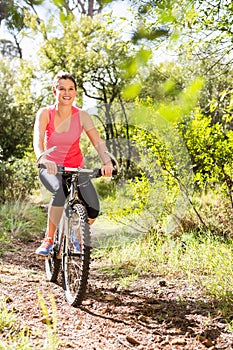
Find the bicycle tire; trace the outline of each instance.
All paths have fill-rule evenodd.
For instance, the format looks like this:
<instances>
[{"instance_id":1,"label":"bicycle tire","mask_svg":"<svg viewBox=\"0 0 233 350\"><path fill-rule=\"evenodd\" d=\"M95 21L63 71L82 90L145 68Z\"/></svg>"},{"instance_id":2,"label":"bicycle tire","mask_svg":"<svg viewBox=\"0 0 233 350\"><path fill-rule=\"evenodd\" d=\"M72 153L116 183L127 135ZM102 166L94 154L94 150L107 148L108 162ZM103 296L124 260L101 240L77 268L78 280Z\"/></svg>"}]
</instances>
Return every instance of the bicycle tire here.
<instances>
[{"instance_id":1,"label":"bicycle tire","mask_svg":"<svg viewBox=\"0 0 233 350\"><path fill-rule=\"evenodd\" d=\"M63 281L63 285L65 297L66 301L73 307L78 307L82 302L84 298L86 291L87 287L90 263L90 253L91 249L90 244L90 228L88 222L88 218L86 210L84 206L80 204L75 204L72 209L71 214L67 220L70 222L72 215L78 215L80 219L80 241L81 245L80 254L74 253L73 249L73 245L71 241L71 232L68 232L65 235L64 241L62 261ZM70 225L66 225L69 231L70 231Z\"/></svg>"},{"instance_id":2,"label":"bicycle tire","mask_svg":"<svg viewBox=\"0 0 233 350\"><path fill-rule=\"evenodd\" d=\"M57 246L58 248L59 231L57 230L55 235L54 246L52 250L48 256L45 260L45 266L46 276L48 280L48 281L56 283L60 270L61 263L61 259L58 259L57 256L57 250L58 252Z\"/></svg>"}]
</instances>

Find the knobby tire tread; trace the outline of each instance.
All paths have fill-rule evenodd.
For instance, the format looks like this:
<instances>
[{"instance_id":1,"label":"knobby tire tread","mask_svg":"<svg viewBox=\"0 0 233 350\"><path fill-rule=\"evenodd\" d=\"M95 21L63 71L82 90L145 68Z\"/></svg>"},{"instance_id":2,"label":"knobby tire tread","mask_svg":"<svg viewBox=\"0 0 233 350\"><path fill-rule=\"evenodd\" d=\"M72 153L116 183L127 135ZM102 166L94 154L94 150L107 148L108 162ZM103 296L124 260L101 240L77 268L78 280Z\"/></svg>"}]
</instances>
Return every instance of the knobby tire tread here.
<instances>
[{"instance_id":1,"label":"knobby tire tread","mask_svg":"<svg viewBox=\"0 0 233 350\"><path fill-rule=\"evenodd\" d=\"M70 291L69 280L69 276L66 275L67 270L64 265L67 261L67 257L63 256L63 286L65 294L66 301L74 307L80 306L85 296L87 287L89 273L90 263L90 255L91 251L90 238L90 228L88 222L88 218L86 210L84 206L80 204L75 204L73 210L80 215L80 220L82 239L83 246L82 255L83 253L81 264L81 269L79 277L79 281L76 292L72 294ZM64 244L64 250L66 249L67 241L67 237L65 237ZM70 236L70 231L69 234Z\"/></svg>"}]
</instances>

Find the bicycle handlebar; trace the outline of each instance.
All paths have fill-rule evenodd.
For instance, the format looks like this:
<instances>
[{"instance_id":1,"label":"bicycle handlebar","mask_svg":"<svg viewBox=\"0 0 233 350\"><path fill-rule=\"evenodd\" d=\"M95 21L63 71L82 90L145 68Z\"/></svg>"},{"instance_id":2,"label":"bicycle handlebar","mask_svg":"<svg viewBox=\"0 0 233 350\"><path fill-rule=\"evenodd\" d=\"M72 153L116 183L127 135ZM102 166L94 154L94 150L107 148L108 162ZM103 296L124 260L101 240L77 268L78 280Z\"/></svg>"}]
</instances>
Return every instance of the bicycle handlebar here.
<instances>
[{"instance_id":1,"label":"bicycle handlebar","mask_svg":"<svg viewBox=\"0 0 233 350\"><path fill-rule=\"evenodd\" d=\"M75 168L67 167L59 165L57 166L58 172L59 173L63 174L68 173L72 173L87 174L92 178L97 178L102 176L101 169L99 168L92 169L80 168Z\"/></svg>"},{"instance_id":2,"label":"bicycle handlebar","mask_svg":"<svg viewBox=\"0 0 233 350\"><path fill-rule=\"evenodd\" d=\"M58 173L73 173L71 172L85 173L90 175L90 177L94 178L101 177L102 175L101 170L100 168L90 169L80 168L76 168L66 167L61 165L57 165ZM109 155L110 158L114 169L112 173L113 175L117 175L119 172L119 164L115 157L110 152L106 151L104 152ZM36 164L38 168L46 168L45 165L39 163L42 158L46 155L54 151L57 147L55 146L52 147L46 150L41 154L37 160Z\"/></svg>"},{"instance_id":3,"label":"bicycle handlebar","mask_svg":"<svg viewBox=\"0 0 233 350\"><path fill-rule=\"evenodd\" d=\"M40 163L39 163L42 158L48 154L54 151L55 149L56 151L57 146L54 146L50 148L41 153L41 154L37 160L36 163L37 167L39 167Z\"/></svg>"}]
</instances>

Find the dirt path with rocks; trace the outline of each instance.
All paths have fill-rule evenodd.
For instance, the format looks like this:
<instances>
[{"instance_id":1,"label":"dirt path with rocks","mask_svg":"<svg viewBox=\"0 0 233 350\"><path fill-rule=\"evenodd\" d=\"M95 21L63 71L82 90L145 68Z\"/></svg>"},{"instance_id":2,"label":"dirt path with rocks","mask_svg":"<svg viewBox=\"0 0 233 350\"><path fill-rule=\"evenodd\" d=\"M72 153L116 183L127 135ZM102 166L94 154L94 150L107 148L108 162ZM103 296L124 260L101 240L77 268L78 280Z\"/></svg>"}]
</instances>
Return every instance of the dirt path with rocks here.
<instances>
[{"instance_id":1,"label":"dirt path with rocks","mask_svg":"<svg viewBox=\"0 0 233 350\"><path fill-rule=\"evenodd\" d=\"M9 310L14 310L15 314L20 321L18 328L29 332L30 345L33 350L50 349L118 350L131 349L143 350L170 349L179 349L196 350L209 349L214 350L233 349L233 333L229 331L216 305L208 300L201 298L199 290L189 286L188 282L184 280L171 280L163 276L153 275L139 276L138 280L131 283L130 287L124 288L118 286L113 275L109 275L101 271L102 260L92 261L91 265L89 285L86 297L81 308L70 307L65 301L62 288L60 284L49 283L46 279L44 271L44 262L36 257L34 253L35 249L41 242L31 242L25 246L21 243L14 243L11 249L1 258L0 275L0 298L5 300ZM6 341L7 337L12 336L6 328L0 335L0 340ZM46 304L47 315L42 312L42 303ZM46 318L51 322L52 326L46 326ZM40 297L43 302L39 301Z\"/></svg>"}]
</instances>

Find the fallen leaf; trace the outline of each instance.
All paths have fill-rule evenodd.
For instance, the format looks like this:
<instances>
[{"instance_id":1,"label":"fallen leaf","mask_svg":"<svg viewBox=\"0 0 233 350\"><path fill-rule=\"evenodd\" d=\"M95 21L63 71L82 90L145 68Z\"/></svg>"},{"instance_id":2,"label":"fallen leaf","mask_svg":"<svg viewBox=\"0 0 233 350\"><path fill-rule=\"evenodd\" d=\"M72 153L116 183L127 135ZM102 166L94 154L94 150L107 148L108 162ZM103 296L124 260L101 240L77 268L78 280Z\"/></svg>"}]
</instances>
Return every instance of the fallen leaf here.
<instances>
[{"instance_id":1,"label":"fallen leaf","mask_svg":"<svg viewBox=\"0 0 233 350\"><path fill-rule=\"evenodd\" d=\"M212 347L213 345L214 347L214 343L209 339L204 339L206 340L202 341L202 344L206 346L208 348Z\"/></svg>"},{"instance_id":2,"label":"fallen leaf","mask_svg":"<svg viewBox=\"0 0 233 350\"><path fill-rule=\"evenodd\" d=\"M139 345L140 343L140 342L136 340L136 339L132 337L127 335L126 338L127 341L133 345Z\"/></svg>"},{"instance_id":3,"label":"fallen leaf","mask_svg":"<svg viewBox=\"0 0 233 350\"><path fill-rule=\"evenodd\" d=\"M149 321L147 317L143 315L140 315L138 318L139 321L146 323L150 322Z\"/></svg>"},{"instance_id":4,"label":"fallen leaf","mask_svg":"<svg viewBox=\"0 0 233 350\"><path fill-rule=\"evenodd\" d=\"M44 324L53 324L53 321L51 317L42 317L39 321Z\"/></svg>"},{"instance_id":5,"label":"fallen leaf","mask_svg":"<svg viewBox=\"0 0 233 350\"><path fill-rule=\"evenodd\" d=\"M171 341L171 345L185 345L187 343L185 339L181 338L177 338L175 339L174 339Z\"/></svg>"},{"instance_id":6,"label":"fallen leaf","mask_svg":"<svg viewBox=\"0 0 233 350\"><path fill-rule=\"evenodd\" d=\"M116 298L114 294L107 294L104 299L107 301L114 301Z\"/></svg>"},{"instance_id":7,"label":"fallen leaf","mask_svg":"<svg viewBox=\"0 0 233 350\"><path fill-rule=\"evenodd\" d=\"M11 296L7 295L6 295L4 299L6 303L10 303L14 301L13 300Z\"/></svg>"}]
</instances>

